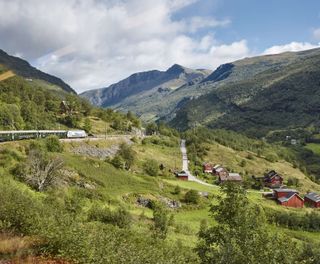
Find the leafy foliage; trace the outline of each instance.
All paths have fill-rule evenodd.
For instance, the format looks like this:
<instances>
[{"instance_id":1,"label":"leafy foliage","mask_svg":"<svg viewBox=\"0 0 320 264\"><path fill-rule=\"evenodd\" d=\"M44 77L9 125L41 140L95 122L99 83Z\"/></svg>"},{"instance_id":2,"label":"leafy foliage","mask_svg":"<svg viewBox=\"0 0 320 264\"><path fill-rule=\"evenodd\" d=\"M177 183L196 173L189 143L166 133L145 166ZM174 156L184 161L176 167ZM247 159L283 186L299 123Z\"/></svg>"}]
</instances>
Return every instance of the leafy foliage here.
<instances>
[{"instance_id":1,"label":"leafy foliage","mask_svg":"<svg viewBox=\"0 0 320 264\"><path fill-rule=\"evenodd\" d=\"M210 210L218 224L207 228L202 228L199 234L200 240L197 250L202 263L233 263L237 264L244 263L294 263L295 259L295 245L290 239L280 234L274 234L270 232L266 224L267 222L265 214L262 208L256 205L252 206L249 202L244 190L240 187L234 184L227 184L222 187L225 197L218 197L218 203L212 206Z\"/></svg>"}]
</instances>

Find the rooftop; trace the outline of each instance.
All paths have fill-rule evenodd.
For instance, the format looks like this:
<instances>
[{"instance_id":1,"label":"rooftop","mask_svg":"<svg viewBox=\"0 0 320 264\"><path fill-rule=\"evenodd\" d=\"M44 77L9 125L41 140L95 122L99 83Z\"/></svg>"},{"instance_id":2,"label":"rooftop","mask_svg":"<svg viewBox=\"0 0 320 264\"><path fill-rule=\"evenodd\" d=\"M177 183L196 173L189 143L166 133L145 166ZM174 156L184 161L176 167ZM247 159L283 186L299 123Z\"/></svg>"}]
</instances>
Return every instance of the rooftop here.
<instances>
[{"instance_id":1,"label":"rooftop","mask_svg":"<svg viewBox=\"0 0 320 264\"><path fill-rule=\"evenodd\" d=\"M316 193L312 192L311 192L307 194L306 193L305 197L315 202L320 202L320 195Z\"/></svg>"}]
</instances>

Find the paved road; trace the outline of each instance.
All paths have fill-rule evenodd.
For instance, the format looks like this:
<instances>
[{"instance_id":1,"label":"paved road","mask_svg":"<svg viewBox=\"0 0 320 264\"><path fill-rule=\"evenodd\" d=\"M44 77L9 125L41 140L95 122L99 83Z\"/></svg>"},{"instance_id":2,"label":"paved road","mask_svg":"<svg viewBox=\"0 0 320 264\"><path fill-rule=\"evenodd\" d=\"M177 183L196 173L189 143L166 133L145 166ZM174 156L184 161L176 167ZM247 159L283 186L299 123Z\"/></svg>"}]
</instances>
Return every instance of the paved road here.
<instances>
[{"instance_id":1,"label":"paved road","mask_svg":"<svg viewBox=\"0 0 320 264\"><path fill-rule=\"evenodd\" d=\"M188 163L189 163L187 155L187 151L185 143L186 140L182 139L181 142L180 148L182 155L182 170L186 172L188 176L188 181L193 181L199 183L203 185L214 187L218 187L218 186L207 183L203 181L202 181L196 177L192 175L188 168Z\"/></svg>"}]
</instances>

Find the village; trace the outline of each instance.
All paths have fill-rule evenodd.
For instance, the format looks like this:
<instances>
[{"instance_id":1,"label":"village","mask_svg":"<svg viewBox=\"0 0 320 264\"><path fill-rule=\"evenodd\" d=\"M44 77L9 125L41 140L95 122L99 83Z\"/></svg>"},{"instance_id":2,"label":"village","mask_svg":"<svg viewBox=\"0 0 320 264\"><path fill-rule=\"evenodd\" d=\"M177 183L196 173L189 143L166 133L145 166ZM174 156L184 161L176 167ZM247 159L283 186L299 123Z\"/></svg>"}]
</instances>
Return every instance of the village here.
<instances>
[{"instance_id":1,"label":"village","mask_svg":"<svg viewBox=\"0 0 320 264\"><path fill-rule=\"evenodd\" d=\"M320 195L314 192L309 192L303 196L297 190L293 189L289 189L284 183L284 179L282 175L278 173L274 170L270 170L260 177L251 176L253 180L260 183L260 185L264 187L269 189L271 191L262 193L264 198L274 200L280 205L285 207L302 208L305 206L313 208L320 208ZM219 185L223 184L227 182L232 182L242 184L243 180L242 176L238 173L230 172L225 167L218 164L214 165L210 163L203 163L203 173L212 176L216 180L212 180ZM189 180L187 171L180 171L182 172L176 173L176 177L181 180Z\"/></svg>"}]
</instances>

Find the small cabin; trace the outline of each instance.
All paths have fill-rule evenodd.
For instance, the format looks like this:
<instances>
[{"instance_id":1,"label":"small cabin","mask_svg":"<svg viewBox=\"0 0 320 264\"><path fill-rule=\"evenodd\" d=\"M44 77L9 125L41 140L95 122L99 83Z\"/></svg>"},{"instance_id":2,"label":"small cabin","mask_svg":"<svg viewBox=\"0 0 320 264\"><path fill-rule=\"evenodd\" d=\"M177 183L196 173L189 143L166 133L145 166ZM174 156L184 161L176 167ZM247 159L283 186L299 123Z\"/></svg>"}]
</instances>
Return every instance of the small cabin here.
<instances>
[{"instance_id":1,"label":"small cabin","mask_svg":"<svg viewBox=\"0 0 320 264\"><path fill-rule=\"evenodd\" d=\"M316 208L320 208L320 195L316 193L312 192L311 192L307 194L306 194L304 198L306 204L307 204L312 207Z\"/></svg>"},{"instance_id":2,"label":"small cabin","mask_svg":"<svg viewBox=\"0 0 320 264\"><path fill-rule=\"evenodd\" d=\"M188 174L184 171L180 171L182 172L175 172L176 177L180 180L188 181Z\"/></svg>"},{"instance_id":3,"label":"small cabin","mask_svg":"<svg viewBox=\"0 0 320 264\"><path fill-rule=\"evenodd\" d=\"M240 174L238 173L227 173L226 175L224 174L218 176L219 183L230 182L236 182L240 183L242 182L242 178Z\"/></svg>"}]
</instances>

